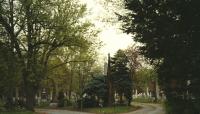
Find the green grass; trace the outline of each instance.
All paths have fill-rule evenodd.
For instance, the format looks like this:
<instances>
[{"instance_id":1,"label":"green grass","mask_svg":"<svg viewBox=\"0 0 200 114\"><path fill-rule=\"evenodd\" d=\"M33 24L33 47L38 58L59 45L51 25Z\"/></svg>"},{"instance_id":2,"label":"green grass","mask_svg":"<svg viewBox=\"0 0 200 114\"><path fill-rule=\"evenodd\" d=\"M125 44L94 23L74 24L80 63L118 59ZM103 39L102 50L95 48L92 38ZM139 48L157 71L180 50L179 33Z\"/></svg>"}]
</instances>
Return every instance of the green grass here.
<instances>
[{"instance_id":1,"label":"green grass","mask_svg":"<svg viewBox=\"0 0 200 114\"><path fill-rule=\"evenodd\" d=\"M134 98L133 101L134 102L149 103L153 103L153 99L151 98L141 97L137 97L139 98Z\"/></svg>"},{"instance_id":2,"label":"green grass","mask_svg":"<svg viewBox=\"0 0 200 114\"><path fill-rule=\"evenodd\" d=\"M24 111L26 112L0 112L0 114L38 114L34 112Z\"/></svg>"},{"instance_id":3,"label":"green grass","mask_svg":"<svg viewBox=\"0 0 200 114\"><path fill-rule=\"evenodd\" d=\"M137 97L139 98L135 98L134 97L133 102L146 103L158 103L162 104L164 102L161 100L157 100L157 102L155 102L153 98L143 97Z\"/></svg>"},{"instance_id":4,"label":"green grass","mask_svg":"<svg viewBox=\"0 0 200 114\"><path fill-rule=\"evenodd\" d=\"M94 113L99 114L116 114L129 112L139 109L139 107L129 106L117 106L115 107L111 107L97 108L91 108L85 109L85 111Z\"/></svg>"}]
</instances>

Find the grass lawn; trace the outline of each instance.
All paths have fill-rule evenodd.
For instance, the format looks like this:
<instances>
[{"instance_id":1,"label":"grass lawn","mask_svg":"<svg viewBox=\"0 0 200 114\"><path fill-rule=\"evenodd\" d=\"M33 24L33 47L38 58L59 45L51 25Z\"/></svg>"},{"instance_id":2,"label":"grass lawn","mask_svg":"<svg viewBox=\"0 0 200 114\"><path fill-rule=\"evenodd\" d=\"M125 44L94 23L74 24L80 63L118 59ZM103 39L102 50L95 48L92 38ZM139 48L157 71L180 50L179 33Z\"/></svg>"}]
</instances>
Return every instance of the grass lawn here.
<instances>
[{"instance_id":1,"label":"grass lawn","mask_svg":"<svg viewBox=\"0 0 200 114\"><path fill-rule=\"evenodd\" d=\"M139 98L135 98L134 97L133 102L145 103L163 103L163 101L161 100L156 101L158 102L154 102L154 99L153 98L143 97L137 97Z\"/></svg>"},{"instance_id":2,"label":"grass lawn","mask_svg":"<svg viewBox=\"0 0 200 114\"><path fill-rule=\"evenodd\" d=\"M89 108L85 109L85 111L94 113L99 114L117 114L121 113L130 112L138 109L141 107L127 106L118 106L114 107L110 107L98 108Z\"/></svg>"},{"instance_id":3,"label":"grass lawn","mask_svg":"<svg viewBox=\"0 0 200 114\"><path fill-rule=\"evenodd\" d=\"M32 112L24 111L26 112L0 112L0 114L36 114L38 113Z\"/></svg>"},{"instance_id":4,"label":"grass lawn","mask_svg":"<svg viewBox=\"0 0 200 114\"><path fill-rule=\"evenodd\" d=\"M154 103L152 98L140 97L136 98L134 98L133 101L134 102L147 103Z\"/></svg>"}]
</instances>

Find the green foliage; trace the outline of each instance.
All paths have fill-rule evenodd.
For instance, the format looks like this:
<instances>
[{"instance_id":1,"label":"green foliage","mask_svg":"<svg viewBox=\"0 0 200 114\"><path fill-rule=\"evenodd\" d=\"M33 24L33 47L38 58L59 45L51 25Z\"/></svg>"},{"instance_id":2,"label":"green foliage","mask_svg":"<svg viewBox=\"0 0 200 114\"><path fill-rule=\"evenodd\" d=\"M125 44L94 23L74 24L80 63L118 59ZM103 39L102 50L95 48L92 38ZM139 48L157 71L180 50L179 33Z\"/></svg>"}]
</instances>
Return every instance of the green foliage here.
<instances>
[{"instance_id":1,"label":"green foliage","mask_svg":"<svg viewBox=\"0 0 200 114\"><path fill-rule=\"evenodd\" d=\"M44 101L40 102L37 106L37 108L44 108L49 107L50 102L48 101Z\"/></svg>"},{"instance_id":2,"label":"green foliage","mask_svg":"<svg viewBox=\"0 0 200 114\"><path fill-rule=\"evenodd\" d=\"M89 98L85 97L87 98L83 98L77 101L78 103L78 107L81 108L81 104L83 108L99 107L97 106L99 106L98 102L95 98L91 97L93 98Z\"/></svg>"},{"instance_id":3,"label":"green foliage","mask_svg":"<svg viewBox=\"0 0 200 114\"><path fill-rule=\"evenodd\" d=\"M1 71L0 78L1 76L0 83L0 92L1 90L0 96L6 95L5 96L4 103L5 101L4 107L5 105L8 110L12 109L14 104L12 101L12 96L14 92L15 89L14 88L19 85L20 80L21 81L19 77L20 75L19 70L21 70L21 67L18 62L18 58L14 55L10 48L8 44L2 44L0 47L0 73Z\"/></svg>"},{"instance_id":4,"label":"green foliage","mask_svg":"<svg viewBox=\"0 0 200 114\"><path fill-rule=\"evenodd\" d=\"M198 114L198 111L197 106L196 108L193 101L192 101L174 100L177 102L172 102L166 101L164 105L165 105L166 113L169 114L176 114L182 112L184 114ZM178 105L177 107L177 104L181 104L183 105Z\"/></svg>"},{"instance_id":5,"label":"green foliage","mask_svg":"<svg viewBox=\"0 0 200 114\"><path fill-rule=\"evenodd\" d=\"M134 80L134 88L138 90L140 92L145 92L146 88L149 87L150 83L155 82L157 79L157 74L155 70L156 69L148 68L142 68L138 70L135 75Z\"/></svg>"},{"instance_id":6,"label":"green foliage","mask_svg":"<svg viewBox=\"0 0 200 114\"><path fill-rule=\"evenodd\" d=\"M111 70L112 82L114 86L114 90L122 97L122 94L124 94L124 97L127 99L129 106L132 99L132 91L133 85L132 78L129 73L128 62L128 60L126 56L124 51L121 50L120 49L112 59L111 62ZM83 95L86 94L86 98L85 100L98 101L96 102L102 101L102 105L106 105L107 101L108 88L107 85L106 80L107 80L106 76L95 76L97 77L93 77L87 84L84 89L83 94ZM95 104L97 103L94 103L95 107L96 106ZM91 103L88 103L88 104L89 105ZM97 97L97 99L94 98ZM90 101L86 101L88 102Z\"/></svg>"},{"instance_id":7,"label":"green foliage","mask_svg":"<svg viewBox=\"0 0 200 114\"><path fill-rule=\"evenodd\" d=\"M76 56L76 61L79 54L83 59L87 58L91 59L95 54L95 50L99 45L97 41L93 42L98 32L94 29L92 24L85 19L83 19L86 13L86 6L81 4L76 0L49 0L45 1L39 0L34 1L32 0L12 0L8 1L0 1L0 37L1 49L5 51L0 53L0 62L4 61L0 66L0 70L2 73L0 83L0 87L5 91L1 94L4 96L9 96L9 100L8 104L10 105L12 100L14 89L15 86L19 86L26 98L26 108L33 111L34 99L36 94L44 79L46 79L49 70L48 68L48 64L54 57L63 58L66 56L64 52L72 51L77 52L72 54ZM59 73L63 73L63 71L59 71ZM86 55L83 57L84 53ZM3 46L6 48L2 48ZM92 47L94 48L92 51Z\"/></svg>"},{"instance_id":8,"label":"green foliage","mask_svg":"<svg viewBox=\"0 0 200 114\"><path fill-rule=\"evenodd\" d=\"M64 106L72 106L73 104L71 101L65 98L64 101Z\"/></svg>"},{"instance_id":9,"label":"green foliage","mask_svg":"<svg viewBox=\"0 0 200 114\"><path fill-rule=\"evenodd\" d=\"M102 100L102 102L103 104L101 105L105 105L107 96L106 96L108 91L106 80L106 76L95 76L97 77L93 77L88 83L85 88L83 92L83 95L86 94L86 98L85 100L89 100L93 101L96 100L96 102L100 102L97 100ZM92 107L97 106L95 102L93 105L94 106ZM98 98L99 99L95 99L96 95ZM86 101L88 102L90 101ZM89 107L88 105L87 107Z\"/></svg>"},{"instance_id":10,"label":"green foliage","mask_svg":"<svg viewBox=\"0 0 200 114\"><path fill-rule=\"evenodd\" d=\"M85 88L85 93L89 94L87 95L93 95L91 94L95 95L95 94L99 96L101 98L105 97L105 93L108 91L106 90L107 86L105 80L106 80L105 76L95 76L97 77L93 77L91 81L89 82Z\"/></svg>"},{"instance_id":11,"label":"green foliage","mask_svg":"<svg viewBox=\"0 0 200 114\"><path fill-rule=\"evenodd\" d=\"M199 22L200 16L200 10L197 4L199 4L200 2L196 0L136 0L125 0L126 8L131 11L125 17L121 17L125 23L124 27L124 31L134 34L134 40L144 44L140 48L141 53L146 57L150 59L152 62L158 66L158 78L161 86L164 90L171 109L170 113L175 114L189 114L188 110L198 110L197 112L200 112L198 108L194 106L186 108L189 103L193 100L199 105L199 96L200 90L198 86L200 79L198 75L200 70L199 64L200 58L199 52L200 48L200 42L199 38L200 34L199 30L200 30ZM195 114L197 113L192 111L190 114Z\"/></svg>"},{"instance_id":12,"label":"green foliage","mask_svg":"<svg viewBox=\"0 0 200 114\"><path fill-rule=\"evenodd\" d=\"M5 106L4 108L5 105L5 102L4 101L0 99L0 111L4 111L5 110Z\"/></svg>"},{"instance_id":13,"label":"green foliage","mask_svg":"<svg viewBox=\"0 0 200 114\"><path fill-rule=\"evenodd\" d=\"M124 95L128 101L128 103L129 105L132 99L133 82L132 77L130 74L130 71L128 67L128 59L123 50L118 50L117 52L111 60L111 71L112 79L114 86L114 87L116 91L120 96L121 98L123 93ZM122 102L121 100L120 102Z\"/></svg>"}]
</instances>

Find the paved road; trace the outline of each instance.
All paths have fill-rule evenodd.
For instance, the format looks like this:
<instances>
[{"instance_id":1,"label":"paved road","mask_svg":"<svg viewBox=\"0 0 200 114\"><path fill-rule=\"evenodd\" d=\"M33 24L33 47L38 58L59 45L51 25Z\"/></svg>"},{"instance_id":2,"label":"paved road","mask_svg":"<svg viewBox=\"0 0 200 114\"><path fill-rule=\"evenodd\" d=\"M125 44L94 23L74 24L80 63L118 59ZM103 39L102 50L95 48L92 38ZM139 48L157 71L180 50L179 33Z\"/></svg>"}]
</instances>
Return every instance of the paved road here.
<instances>
[{"instance_id":1,"label":"paved road","mask_svg":"<svg viewBox=\"0 0 200 114\"><path fill-rule=\"evenodd\" d=\"M135 104L141 106L142 108L133 112L125 113L123 114L165 114L164 111L163 107L161 105L157 104L150 104L142 103L144 104L140 103L139 104Z\"/></svg>"},{"instance_id":2,"label":"paved road","mask_svg":"<svg viewBox=\"0 0 200 114\"><path fill-rule=\"evenodd\" d=\"M150 104L142 103L144 104L140 103L135 104L138 105L142 107L142 108L133 112L125 113L123 114L165 114L163 109L161 105L157 104ZM62 110L46 109L37 109L36 111L41 113L42 114L91 114L93 113L78 112L74 111Z\"/></svg>"}]
</instances>

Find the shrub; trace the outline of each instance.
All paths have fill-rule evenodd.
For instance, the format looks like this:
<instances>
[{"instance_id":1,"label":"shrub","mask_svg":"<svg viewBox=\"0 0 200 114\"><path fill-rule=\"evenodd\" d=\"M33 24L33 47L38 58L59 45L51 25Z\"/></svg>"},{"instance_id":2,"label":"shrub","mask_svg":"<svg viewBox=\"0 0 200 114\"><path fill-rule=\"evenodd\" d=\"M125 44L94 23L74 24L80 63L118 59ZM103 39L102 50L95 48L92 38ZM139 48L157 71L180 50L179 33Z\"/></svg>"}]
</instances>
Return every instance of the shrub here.
<instances>
[{"instance_id":1,"label":"shrub","mask_svg":"<svg viewBox=\"0 0 200 114\"><path fill-rule=\"evenodd\" d=\"M3 101L3 100L0 99L0 111L4 111L5 110L5 106L4 108L5 104Z\"/></svg>"},{"instance_id":2,"label":"shrub","mask_svg":"<svg viewBox=\"0 0 200 114\"><path fill-rule=\"evenodd\" d=\"M180 100L176 99L176 100L169 102L171 101L167 101L166 100L165 105L166 114L199 114L199 111L197 110L199 110L196 106L195 108L195 103L191 101L187 100ZM180 105L177 105L178 104Z\"/></svg>"},{"instance_id":3,"label":"shrub","mask_svg":"<svg viewBox=\"0 0 200 114\"><path fill-rule=\"evenodd\" d=\"M81 108L81 103L82 103L82 105L85 108L97 107L98 106L98 102L94 98L83 98L82 100L80 99L80 100L78 100L78 107ZM82 101L82 102L81 102Z\"/></svg>"},{"instance_id":4,"label":"shrub","mask_svg":"<svg viewBox=\"0 0 200 114\"><path fill-rule=\"evenodd\" d=\"M70 100L66 99L64 99L64 105L67 106L72 106L72 102Z\"/></svg>"}]
</instances>

